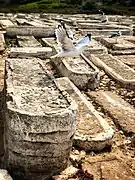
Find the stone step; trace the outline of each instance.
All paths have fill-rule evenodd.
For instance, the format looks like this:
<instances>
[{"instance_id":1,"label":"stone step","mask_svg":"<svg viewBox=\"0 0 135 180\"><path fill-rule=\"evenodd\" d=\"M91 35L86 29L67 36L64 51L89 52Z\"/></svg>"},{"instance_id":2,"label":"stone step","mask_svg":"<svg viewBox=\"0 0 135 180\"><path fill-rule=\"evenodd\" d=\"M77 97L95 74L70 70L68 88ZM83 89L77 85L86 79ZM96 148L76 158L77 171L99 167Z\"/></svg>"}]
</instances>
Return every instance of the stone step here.
<instances>
[{"instance_id":1,"label":"stone step","mask_svg":"<svg viewBox=\"0 0 135 180\"><path fill-rule=\"evenodd\" d=\"M78 106L77 123L77 130L75 134L74 140L74 144L86 151L93 150L101 150L107 145L111 145L112 141L112 138L114 134L114 132L110 126L108 124L105 119L102 118L94 108L90 102L86 100L86 99L83 95L78 89L67 77L62 77L64 78L58 78L55 80L57 84L57 85L61 90L65 90L75 101Z\"/></svg>"},{"instance_id":2,"label":"stone step","mask_svg":"<svg viewBox=\"0 0 135 180\"><path fill-rule=\"evenodd\" d=\"M13 180L9 174L7 170L3 169L0 169L0 180Z\"/></svg>"},{"instance_id":3,"label":"stone step","mask_svg":"<svg viewBox=\"0 0 135 180\"><path fill-rule=\"evenodd\" d=\"M28 56L34 57L38 57L46 59L44 58L50 58L52 54L52 48L48 47L12 47L11 49L10 47L10 51L9 49L10 53L9 56L12 57L30 57Z\"/></svg>"},{"instance_id":4,"label":"stone step","mask_svg":"<svg viewBox=\"0 0 135 180\"><path fill-rule=\"evenodd\" d=\"M19 47L42 47L42 45L33 37L35 36L17 36L17 39Z\"/></svg>"},{"instance_id":5,"label":"stone step","mask_svg":"<svg viewBox=\"0 0 135 180\"><path fill-rule=\"evenodd\" d=\"M46 63L38 58L28 58L26 59L22 58L15 59L7 59L6 64L7 79L6 80L7 94L7 99L6 103L7 107L6 112L6 132L5 139L7 148L8 146L7 159L8 169L12 172L15 178L18 173L22 174L21 170L25 168L24 179L31 179L36 180L41 172L41 179L46 179L46 177L51 177L53 174L58 173L66 167L68 161L69 155L70 150L72 146L73 137L75 133L76 125L76 112L77 106L65 91L61 91L57 85L50 77L44 69L44 66L41 65Z\"/></svg>"},{"instance_id":6,"label":"stone step","mask_svg":"<svg viewBox=\"0 0 135 180\"><path fill-rule=\"evenodd\" d=\"M135 55L116 55L118 56L113 56L118 59L125 64L131 66L135 66Z\"/></svg>"},{"instance_id":7,"label":"stone step","mask_svg":"<svg viewBox=\"0 0 135 180\"><path fill-rule=\"evenodd\" d=\"M54 36L54 27L48 27L50 28L42 27L26 26L12 26L14 27L9 27L6 29L6 33L7 35L12 37L13 36L29 36L44 37L49 37Z\"/></svg>"},{"instance_id":8,"label":"stone step","mask_svg":"<svg viewBox=\"0 0 135 180\"><path fill-rule=\"evenodd\" d=\"M135 122L134 124L135 116L135 109L130 104L125 101L119 96L115 94L110 91L99 91L95 92L89 92L87 93L90 98L91 98L98 104L103 107L104 111L108 113L111 117L117 126L123 131L127 134L134 134L135 136Z\"/></svg>"},{"instance_id":9,"label":"stone step","mask_svg":"<svg viewBox=\"0 0 135 180\"><path fill-rule=\"evenodd\" d=\"M99 71L94 65L94 64L87 60L83 54L82 56L74 57L75 58L65 57L57 57L52 59L52 61L57 68L59 70L62 75L67 77L71 80L72 80L75 85L79 88L84 90L85 89L95 89L99 84ZM43 38L42 41L47 45L45 46L49 46L53 48L53 52L55 55L58 51L58 46L54 44L54 40L50 39Z\"/></svg>"},{"instance_id":10,"label":"stone step","mask_svg":"<svg viewBox=\"0 0 135 180\"><path fill-rule=\"evenodd\" d=\"M3 51L4 51L5 47L5 43L4 34L2 33L0 33L0 52Z\"/></svg>"},{"instance_id":11,"label":"stone step","mask_svg":"<svg viewBox=\"0 0 135 180\"><path fill-rule=\"evenodd\" d=\"M111 55L107 54L109 55L94 55L92 54L90 59L91 59L92 62L98 67L99 67L104 70L107 74L117 82L123 86L131 89L134 89L135 85L135 71L131 68L123 63L119 60Z\"/></svg>"}]
</instances>

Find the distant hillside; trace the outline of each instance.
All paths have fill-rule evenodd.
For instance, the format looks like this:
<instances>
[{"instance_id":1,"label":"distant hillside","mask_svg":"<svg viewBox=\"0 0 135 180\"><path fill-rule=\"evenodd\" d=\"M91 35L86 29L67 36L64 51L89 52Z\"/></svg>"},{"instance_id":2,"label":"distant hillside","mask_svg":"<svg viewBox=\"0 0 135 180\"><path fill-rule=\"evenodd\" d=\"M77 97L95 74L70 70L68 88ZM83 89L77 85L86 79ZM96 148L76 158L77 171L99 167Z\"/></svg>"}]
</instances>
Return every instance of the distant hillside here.
<instances>
[{"instance_id":1,"label":"distant hillside","mask_svg":"<svg viewBox=\"0 0 135 180\"><path fill-rule=\"evenodd\" d=\"M97 13L99 9L101 9L110 14L119 14L123 15L124 14L131 15L135 15L135 0L126 0L128 1L122 0L37 0L0 0L0 8L1 12L47 12L66 13Z\"/></svg>"}]
</instances>

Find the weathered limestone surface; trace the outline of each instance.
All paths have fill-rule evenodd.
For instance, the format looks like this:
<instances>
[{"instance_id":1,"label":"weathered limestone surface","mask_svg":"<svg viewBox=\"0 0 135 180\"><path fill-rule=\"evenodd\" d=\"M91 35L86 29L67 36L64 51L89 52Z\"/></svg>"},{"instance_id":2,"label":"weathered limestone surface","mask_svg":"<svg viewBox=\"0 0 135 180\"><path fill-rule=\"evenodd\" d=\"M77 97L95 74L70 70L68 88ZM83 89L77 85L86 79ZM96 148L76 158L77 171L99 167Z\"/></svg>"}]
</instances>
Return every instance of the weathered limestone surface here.
<instances>
[{"instance_id":1,"label":"weathered limestone surface","mask_svg":"<svg viewBox=\"0 0 135 180\"><path fill-rule=\"evenodd\" d=\"M42 47L42 45L32 36L17 36L18 45L21 47Z\"/></svg>"},{"instance_id":2,"label":"weathered limestone surface","mask_svg":"<svg viewBox=\"0 0 135 180\"><path fill-rule=\"evenodd\" d=\"M9 174L8 174L7 170L3 169L0 169L0 180L13 180Z\"/></svg>"},{"instance_id":3,"label":"weathered limestone surface","mask_svg":"<svg viewBox=\"0 0 135 180\"><path fill-rule=\"evenodd\" d=\"M10 50L10 57L28 57L30 56L35 57L46 58L50 58L52 54L52 48L48 47L19 47L15 48L17 47L12 47Z\"/></svg>"},{"instance_id":4,"label":"weathered limestone surface","mask_svg":"<svg viewBox=\"0 0 135 180\"><path fill-rule=\"evenodd\" d=\"M29 36L44 37L49 37L54 35L54 27L50 28L52 27L48 28L42 27L26 26L11 26L13 27L8 27L6 30L6 34L9 36L18 36L16 35L21 36Z\"/></svg>"},{"instance_id":5,"label":"weathered limestone surface","mask_svg":"<svg viewBox=\"0 0 135 180\"><path fill-rule=\"evenodd\" d=\"M76 125L75 119L76 115L76 105L70 98L68 94L64 91L60 91L56 84L51 80L48 75L44 70L42 66L45 62L35 58L31 58L25 59L21 58L19 59L7 59L7 78L6 82L7 86L7 102L6 119L6 137L7 147L6 151L7 159L7 166L12 173L14 178L19 178L19 174L24 173L23 177L27 179L35 180L39 179L43 180L48 179L54 174L58 173L66 167L68 159L74 133L75 133Z\"/></svg>"},{"instance_id":6,"label":"weathered limestone surface","mask_svg":"<svg viewBox=\"0 0 135 180\"><path fill-rule=\"evenodd\" d=\"M122 130L128 134L135 134L135 122L134 124L135 116L135 109L129 104L117 95L109 91L99 91L95 92L91 92L87 93L91 98L101 106L102 106L105 111L112 117L117 126L121 128Z\"/></svg>"},{"instance_id":7,"label":"weathered limestone surface","mask_svg":"<svg viewBox=\"0 0 135 180\"><path fill-rule=\"evenodd\" d=\"M67 91L68 94L74 99L78 106L77 121L77 130L75 134L74 140L74 144L86 151L93 150L99 150L103 149L106 145L111 145L112 141L112 138L114 134L114 132L110 126L108 124L105 119L102 118L94 108L90 102L86 100L86 99L83 95L78 89L68 78L64 77L62 78L57 78L56 81L57 84L60 89L63 90Z\"/></svg>"},{"instance_id":8,"label":"weathered limestone surface","mask_svg":"<svg viewBox=\"0 0 135 180\"><path fill-rule=\"evenodd\" d=\"M112 78L123 86L133 89L135 86L135 71L131 68L123 63L119 60L111 55L107 54L109 55L91 55L91 58L90 58L93 63L97 66L104 70L108 75L112 77Z\"/></svg>"}]
</instances>

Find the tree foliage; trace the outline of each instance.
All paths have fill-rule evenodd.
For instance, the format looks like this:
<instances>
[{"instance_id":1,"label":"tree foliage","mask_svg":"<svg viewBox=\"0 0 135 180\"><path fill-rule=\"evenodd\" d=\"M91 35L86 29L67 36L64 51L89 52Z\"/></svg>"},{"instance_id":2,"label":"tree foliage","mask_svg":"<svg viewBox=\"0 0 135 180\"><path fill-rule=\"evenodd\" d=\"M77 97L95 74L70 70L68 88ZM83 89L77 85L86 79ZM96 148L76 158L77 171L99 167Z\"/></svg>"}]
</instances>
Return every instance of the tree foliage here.
<instances>
[{"instance_id":1,"label":"tree foliage","mask_svg":"<svg viewBox=\"0 0 135 180\"><path fill-rule=\"evenodd\" d=\"M7 4L11 3L16 4L25 4L35 2L40 3L41 1L41 4L58 3L58 2L60 3L64 3L68 5L68 4L77 5L75 4L79 5L82 5L87 4L88 6L92 6L94 5L95 7L95 4L101 2L101 3L111 5L116 4L124 6L126 5L127 6L135 6L135 0L0 0L2 3L2 1Z\"/></svg>"}]
</instances>

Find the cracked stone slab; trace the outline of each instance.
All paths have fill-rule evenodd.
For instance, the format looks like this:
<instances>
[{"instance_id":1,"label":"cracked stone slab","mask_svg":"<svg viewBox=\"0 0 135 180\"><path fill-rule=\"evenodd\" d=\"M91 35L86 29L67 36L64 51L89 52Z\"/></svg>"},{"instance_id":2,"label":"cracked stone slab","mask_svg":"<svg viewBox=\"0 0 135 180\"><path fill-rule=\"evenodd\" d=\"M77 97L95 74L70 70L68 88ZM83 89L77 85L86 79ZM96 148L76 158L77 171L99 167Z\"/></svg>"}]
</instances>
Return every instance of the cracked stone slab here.
<instances>
[{"instance_id":1,"label":"cracked stone slab","mask_svg":"<svg viewBox=\"0 0 135 180\"><path fill-rule=\"evenodd\" d=\"M114 121L116 125L126 133L129 134L135 134L135 122L134 124L135 116L135 109L128 103L122 99L122 98L115 94L110 91L98 91L96 92L88 92L87 94L97 103L101 106L102 106L106 113L107 112L109 114Z\"/></svg>"},{"instance_id":2,"label":"cracked stone slab","mask_svg":"<svg viewBox=\"0 0 135 180\"><path fill-rule=\"evenodd\" d=\"M135 55L135 49L129 49L127 50L108 50L108 52L114 56L121 55Z\"/></svg>"},{"instance_id":3,"label":"cracked stone slab","mask_svg":"<svg viewBox=\"0 0 135 180\"><path fill-rule=\"evenodd\" d=\"M3 51L4 51L5 47L5 43L4 34L2 33L0 33L0 52Z\"/></svg>"},{"instance_id":4,"label":"cracked stone slab","mask_svg":"<svg viewBox=\"0 0 135 180\"><path fill-rule=\"evenodd\" d=\"M54 27L48 27L50 28L43 27L27 26L15 26L11 27L7 27L6 32L7 35L10 36L28 36L43 37L49 37L54 36Z\"/></svg>"},{"instance_id":5,"label":"cracked stone slab","mask_svg":"<svg viewBox=\"0 0 135 180\"><path fill-rule=\"evenodd\" d=\"M118 43L116 42L116 38L111 38L103 37L99 37L101 38L97 38L100 42L108 48L112 49L114 44ZM118 32L118 31L117 30L117 32Z\"/></svg>"},{"instance_id":6,"label":"cracked stone slab","mask_svg":"<svg viewBox=\"0 0 135 180\"><path fill-rule=\"evenodd\" d=\"M97 68L91 63L87 63L84 58L80 57L70 58L56 58L53 62L56 66L62 75L68 77L78 88L83 89L95 89L99 84L99 72Z\"/></svg>"},{"instance_id":7,"label":"cracked stone slab","mask_svg":"<svg viewBox=\"0 0 135 180\"><path fill-rule=\"evenodd\" d=\"M121 61L125 64L131 66L135 66L135 55L116 55L118 56L113 56L115 57Z\"/></svg>"},{"instance_id":8,"label":"cracked stone slab","mask_svg":"<svg viewBox=\"0 0 135 180\"><path fill-rule=\"evenodd\" d=\"M90 62L90 61L86 59L84 55L83 55L72 58L68 57L60 57L52 59L53 62L62 75L67 77L71 80L73 81L73 82L78 88L83 89L95 89L99 84L99 71L94 64ZM43 40L45 44L53 48L53 53L57 53L58 48L54 45L53 45L52 41L55 41L51 39L52 40L47 39L46 41L45 37Z\"/></svg>"},{"instance_id":9,"label":"cracked stone slab","mask_svg":"<svg viewBox=\"0 0 135 180\"><path fill-rule=\"evenodd\" d=\"M133 43L135 44L135 36L124 36L123 39Z\"/></svg>"},{"instance_id":10,"label":"cracked stone slab","mask_svg":"<svg viewBox=\"0 0 135 180\"><path fill-rule=\"evenodd\" d=\"M82 33L84 35L88 33L91 33L93 37L94 36L102 36L100 35L104 36L108 36L112 34L112 33L116 33L119 31L114 29L114 30L107 29L103 30L93 29L92 30L88 29L80 29L80 30ZM131 30L125 29L118 29L121 31L122 35L132 35L133 34Z\"/></svg>"},{"instance_id":11,"label":"cracked stone slab","mask_svg":"<svg viewBox=\"0 0 135 180\"><path fill-rule=\"evenodd\" d=\"M0 169L0 180L13 180L9 174L7 170L3 169Z\"/></svg>"},{"instance_id":12,"label":"cracked stone slab","mask_svg":"<svg viewBox=\"0 0 135 180\"><path fill-rule=\"evenodd\" d=\"M96 23L100 23L100 20L96 20L84 19L76 19L76 23L84 23L82 24L87 23L85 24L89 23L92 24Z\"/></svg>"},{"instance_id":13,"label":"cracked stone slab","mask_svg":"<svg viewBox=\"0 0 135 180\"><path fill-rule=\"evenodd\" d=\"M17 36L17 39L19 47L42 47L42 45L33 37L35 36Z\"/></svg>"},{"instance_id":14,"label":"cracked stone slab","mask_svg":"<svg viewBox=\"0 0 135 180\"><path fill-rule=\"evenodd\" d=\"M60 115L62 112L64 118L64 113L66 118L71 118L67 116L69 111L70 113L70 107L73 111L72 106L68 100L68 96L64 96L59 90L56 85L52 82L44 71L44 70L41 63L40 65L40 60L36 58L31 58L27 59L7 59L6 61L8 73L7 86L7 95L12 97L10 98L14 100L12 101L7 102L8 106L7 105L9 111L11 111L11 114L14 115L14 111L18 112L18 113L30 118L33 116L33 120L34 120L35 117L35 122L33 121L33 126L37 126L35 125L39 123L37 122L36 121L37 117L42 115L44 120L43 121L45 120L44 118L48 116L49 119L51 115L52 117L59 114L59 119L60 121ZM41 129L42 129L42 134L45 130L47 133L51 132L51 126L47 125L45 127L39 128L43 125L41 125L36 128L31 128L31 124L24 123L25 119L24 120L22 116L22 128L26 133L27 134L23 133L26 140L28 140L29 131L30 129L30 137L32 137L32 133L39 133ZM67 131L71 128L67 128L70 123L69 119L67 124L66 126L66 121L62 129L62 124L65 122L61 123L61 130L59 128L59 132L60 131L64 130ZM20 135L22 133L18 131L18 126L17 124L20 122L15 122L17 123L16 126L11 127L11 124L9 123L12 132L12 128L17 131ZM57 128L53 131L57 131L59 121L58 120L57 122L57 126L53 125L52 129L53 128ZM52 122L46 119L46 122L46 123L56 123L52 121ZM31 141L35 140L33 139L31 138ZM29 100L29 103L26 102Z\"/></svg>"},{"instance_id":15,"label":"cracked stone slab","mask_svg":"<svg viewBox=\"0 0 135 180\"><path fill-rule=\"evenodd\" d=\"M78 28L83 29L93 29L106 30L104 29L111 30L109 29L113 30L116 29L114 30L119 29L117 30L122 29L129 30L130 32L130 28L126 26L122 26L114 24L108 24L96 23L98 24L94 23L96 24L92 23L88 23L84 22L85 23L78 23Z\"/></svg>"},{"instance_id":16,"label":"cracked stone slab","mask_svg":"<svg viewBox=\"0 0 135 180\"><path fill-rule=\"evenodd\" d=\"M28 25L38 27L49 27L49 25L44 22L40 20L33 20L31 21L25 21L25 24Z\"/></svg>"},{"instance_id":17,"label":"cracked stone slab","mask_svg":"<svg viewBox=\"0 0 135 180\"><path fill-rule=\"evenodd\" d=\"M30 57L28 56L35 57L46 58L50 58L52 54L52 48L48 47L13 47L11 48L10 48L9 52L9 56L12 57Z\"/></svg>"},{"instance_id":18,"label":"cracked stone slab","mask_svg":"<svg viewBox=\"0 0 135 180\"><path fill-rule=\"evenodd\" d=\"M118 59L114 57L113 56L108 54L109 55L93 55L92 53L91 58L91 60L94 64L102 69L112 78L117 82L123 86L128 88L133 89L135 86L135 71L133 69L126 65Z\"/></svg>"},{"instance_id":19,"label":"cracked stone slab","mask_svg":"<svg viewBox=\"0 0 135 180\"><path fill-rule=\"evenodd\" d=\"M100 42L104 44L105 46L114 50L126 50L135 49L135 44L123 39L124 38L117 38L119 39L113 38L100 38Z\"/></svg>"},{"instance_id":20,"label":"cracked stone slab","mask_svg":"<svg viewBox=\"0 0 135 180\"><path fill-rule=\"evenodd\" d=\"M7 99L6 103L7 107L6 112L6 139L8 150L7 160L8 162L8 168L12 171L14 175L20 170L24 169L25 173L25 178L29 177L29 179L33 178L33 180L36 180L40 172L42 179L48 179L45 177L50 177L54 174L62 170L67 164L68 159L70 150L72 146L73 137L75 133L76 127L76 110L77 108L75 103L65 91L61 91L55 82L51 79L45 71L42 65L45 62L37 58L29 58L27 59L23 58L17 59L7 59L6 64L7 77L6 81L7 89Z\"/></svg>"},{"instance_id":21,"label":"cracked stone slab","mask_svg":"<svg viewBox=\"0 0 135 180\"><path fill-rule=\"evenodd\" d=\"M112 49L117 50L127 50L134 49L135 51L135 44L132 43L128 41L123 40L119 40L119 43L113 45Z\"/></svg>"},{"instance_id":22,"label":"cracked stone slab","mask_svg":"<svg viewBox=\"0 0 135 180\"><path fill-rule=\"evenodd\" d=\"M105 119L102 118L94 108L90 102L86 100L86 99L83 95L78 89L67 77L62 77L64 78L58 78L55 80L58 86L61 90L65 90L75 101L78 106L77 121L77 128L74 139L74 144L86 151L93 150L99 150L103 149L106 145L111 145L112 141L112 136L113 138L114 133L113 129L109 126Z\"/></svg>"}]
</instances>

